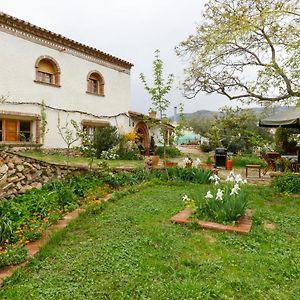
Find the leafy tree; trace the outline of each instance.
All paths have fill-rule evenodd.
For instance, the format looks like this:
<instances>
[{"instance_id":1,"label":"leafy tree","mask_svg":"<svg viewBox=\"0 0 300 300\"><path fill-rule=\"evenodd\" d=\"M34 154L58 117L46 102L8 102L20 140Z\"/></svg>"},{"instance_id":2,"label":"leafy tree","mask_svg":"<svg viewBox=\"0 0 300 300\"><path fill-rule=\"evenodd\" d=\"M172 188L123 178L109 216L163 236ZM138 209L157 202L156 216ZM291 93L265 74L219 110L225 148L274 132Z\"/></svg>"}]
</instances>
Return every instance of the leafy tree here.
<instances>
[{"instance_id":1,"label":"leafy tree","mask_svg":"<svg viewBox=\"0 0 300 300\"><path fill-rule=\"evenodd\" d=\"M231 107L224 107L220 109L219 114L215 116L214 120L211 127L205 135L209 138L212 145L214 147L224 146L233 152L242 151L251 151L253 147L262 147L271 140L271 136L266 129L257 126L258 118L251 109L242 109L238 107L235 108Z\"/></svg>"},{"instance_id":2,"label":"leafy tree","mask_svg":"<svg viewBox=\"0 0 300 300\"><path fill-rule=\"evenodd\" d=\"M200 118L194 117L186 122L188 127L192 127L195 133L197 133L201 135L205 135L208 132L212 125L214 121L214 119L212 118L206 117Z\"/></svg>"},{"instance_id":3,"label":"leafy tree","mask_svg":"<svg viewBox=\"0 0 300 300\"><path fill-rule=\"evenodd\" d=\"M161 120L160 127L161 131L161 135L163 136L164 160L166 156L166 148L168 135L167 134L168 129L167 126L168 121L166 118L166 111L170 105L170 101L165 97L171 89L174 78L173 74L169 74L165 80L163 74L163 61L159 58L160 51L156 49L155 53L155 57L153 63L153 75L154 81L152 87L148 85L145 75L142 73L140 74L140 78L146 90L149 94L152 102L152 106L151 110L155 110L159 112L159 116Z\"/></svg>"},{"instance_id":4,"label":"leafy tree","mask_svg":"<svg viewBox=\"0 0 300 300\"><path fill-rule=\"evenodd\" d=\"M140 74L140 78L146 90L150 95L152 103L153 108L152 106L151 110L155 110L159 112L160 119L166 118L166 111L170 104L170 100L166 99L166 95L168 94L171 89L174 77L174 74L168 74L166 81L163 76L163 62L160 58L160 51L157 49L155 52L155 58L153 62L153 76L154 80L152 88L149 86L143 73Z\"/></svg>"},{"instance_id":5,"label":"leafy tree","mask_svg":"<svg viewBox=\"0 0 300 300\"><path fill-rule=\"evenodd\" d=\"M189 57L190 63L186 71L186 77L184 88L186 97L193 98L201 91L209 93L218 93L227 97L231 100L266 102L274 103L280 101L290 102L299 100L300 94L300 54L299 50L300 42L300 29L299 25L300 15L300 9L299 0L211 0L206 4L202 23L198 26L195 34L190 36L177 47L177 55Z\"/></svg>"},{"instance_id":6,"label":"leafy tree","mask_svg":"<svg viewBox=\"0 0 300 300\"><path fill-rule=\"evenodd\" d=\"M71 146L77 141L81 138L80 134L81 130L79 125L77 124L75 120L71 119L69 124L68 115L67 117L64 125L61 124L60 116L58 113L58 121L57 126L59 134L60 135L67 146L67 160L69 159ZM70 125L71 122L72 128Z\"/></svg>"},{"instance_id":7,"label":"leafy tree","mask_svg":"<svg viewBox=\"0 0 300 300\"><path fill-rule=\"evenodd\" d=\"M287 153L288 153L296 149L297 141L296 136L299 135L299 129L295 128L284 128L280 127L276 129L275 138L276 149L280 152Z\"/></svg>"}]
</instances>

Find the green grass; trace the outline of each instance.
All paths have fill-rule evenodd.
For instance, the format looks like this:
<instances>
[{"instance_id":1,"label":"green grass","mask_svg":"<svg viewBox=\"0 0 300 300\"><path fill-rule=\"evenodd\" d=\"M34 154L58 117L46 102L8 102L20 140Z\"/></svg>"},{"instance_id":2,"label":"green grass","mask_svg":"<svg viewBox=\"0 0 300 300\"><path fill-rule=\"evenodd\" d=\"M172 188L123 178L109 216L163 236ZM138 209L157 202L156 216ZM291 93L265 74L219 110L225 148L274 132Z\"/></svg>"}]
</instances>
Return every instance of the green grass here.
<instances>
[{"instance_id":1,"label":"green grass","mask_svg":"<svg viewBox=\"0 0 300 300\"><path fill-rule=\"evenodd\" d=\"M95 214L83 214L65 230L55 235L48 245L31 262L29 266L20 270L7 280L0 292L0 299L152 299L300 299L300 201L290 197L278 198L270 188L253 186L248 187L250 206L256 210L252 232L246 236L234 234L203 231L193 226L184 226L170 223L169 218L182 209L181 195L187 192L202 193L207 190L209 186L192 184L181 185L149 186L137 193L126 196L115 202L108 203L103 210ZM263 221L276 224L276 230L263 229Z\"/></svg>"},{"instance_id":2,"label":"green grass","mask_svg":"<svg viewBox=\"0 0 300 300\"><path fill-rule=\"evenodd\" d=\"M46 154L40 151L23 151L25 152L20 152L18 153L24 156L33 158L50 163L63 164L76 165L83 165L87 166L88 164L88 159L83 157L77 157L71 156L67 157L67 156L60 153L56 153ZM110 167L136 167L138 168L143 166L144 164L143 160L107 160L109 161L105 161L109 164ZM95 159L93 165L96 166L99 162L104 161L99 159Z\"/></svg>"},{"instance_id":3,"label":"green grass","mask_svg":"<svg viewBox=\"0 0 300 300\"><path fill-rule=\"evenodd\" d=\"M249 164L250 165L261 165L262 167L266 167L266 162L257 156L253 155L235 155L237 156L233 156L232 161L233 159L233 167L237 167L239 168L244 167Z\"/></svg>"}]
</instances>

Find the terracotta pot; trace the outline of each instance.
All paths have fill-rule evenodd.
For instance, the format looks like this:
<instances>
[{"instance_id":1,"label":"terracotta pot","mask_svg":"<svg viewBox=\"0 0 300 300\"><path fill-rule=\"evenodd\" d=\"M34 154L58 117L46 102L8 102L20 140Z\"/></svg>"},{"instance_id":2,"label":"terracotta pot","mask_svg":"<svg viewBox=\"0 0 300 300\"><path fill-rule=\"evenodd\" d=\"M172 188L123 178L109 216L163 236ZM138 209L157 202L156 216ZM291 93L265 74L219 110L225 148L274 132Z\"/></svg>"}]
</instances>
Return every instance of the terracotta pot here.
<instances>
[{"instance_id":1,"label":"terracotta pot","mask_svg":"<svg viewBox=\"0 0 300 300\"><path fill-rule=\"evenodd\" d=\"M155 111L151 111L150 113L149 111L149 117L152 118L156 118L156 112Z\"/></svg>"},{"instance_id":2,"label":"terracotta pot","mask_svg":"<svg viewBox=\"0 0 300 300\"><path fill-rule=\"evenodd\" d=\"M159 156L150 156L152 162L152 166L157 166L159 161Z\"/></svg>"}]
</instances>

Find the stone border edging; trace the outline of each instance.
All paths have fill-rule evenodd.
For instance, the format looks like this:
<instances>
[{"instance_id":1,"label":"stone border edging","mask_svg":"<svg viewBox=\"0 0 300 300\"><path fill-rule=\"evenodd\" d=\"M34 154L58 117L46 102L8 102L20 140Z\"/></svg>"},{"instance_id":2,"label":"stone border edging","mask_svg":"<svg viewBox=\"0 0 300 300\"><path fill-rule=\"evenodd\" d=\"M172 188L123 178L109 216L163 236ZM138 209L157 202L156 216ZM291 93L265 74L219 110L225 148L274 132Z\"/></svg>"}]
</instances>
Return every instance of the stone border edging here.
<instances>
[{"instance_id":1,"label":"stone border edging","mask_svg":"<svg viewBox=\"0 0 300 300\"><path fill-rule=\"evenodd\" d=\"M69 223L73 220L77 219L80 214L86 211L87 207L80 207L67 214L61 219L47 228L43 233L41 238L35 241L31 242L24 247L27 251L27 256L24 262L17 265L10 265L0 268L0 287L2 286L5 279L13 275L14 272L18 269L25 266L29 263L29 259L37 254L42 247L46 245L54 234L60 230L66 228ZM101 202L110 200L113 194L107 194L101 198Z\"/></svg>"},{"instance_id":2,"label":"stone border edging","mask_svg":"<svg viewBox=\"0 0 300 300\"><path fill-rule=\"evenodd\" d=\"M220 231L234 232L242 234L247 234L250 232L252 225L251 214L250 216L251 212L252 211L248 210L245 216L240 217L236 225L225 225L217 223L198 220L196 222L202 229L206 229ZM170 220L175 223L184 224L192 223L193 222L190 218L192 214L192 209L190 208L186 208L180 212L172 217Z\"/></svg>"}]
</instances>

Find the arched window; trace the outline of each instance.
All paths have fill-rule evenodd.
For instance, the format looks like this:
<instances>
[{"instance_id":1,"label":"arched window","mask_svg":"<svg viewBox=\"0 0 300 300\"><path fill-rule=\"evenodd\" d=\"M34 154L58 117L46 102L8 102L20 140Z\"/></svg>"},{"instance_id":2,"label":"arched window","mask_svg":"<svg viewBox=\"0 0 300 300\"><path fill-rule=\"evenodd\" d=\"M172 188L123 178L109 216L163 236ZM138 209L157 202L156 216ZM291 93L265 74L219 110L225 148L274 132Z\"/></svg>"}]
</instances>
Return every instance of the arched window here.
<instances>
[{"instance_id":1,"label":"arched window","mask_svg":"<svg viewBox=\"0 0 300 300\"><path fill-rule=\"evenodd\" d=\"M39 58L38 59L35 65L36 72L36 76L35 80L36 82L45 83L47 84L59 86L60 84L60 69L57 62L52 58L47 56L43 56Z\"/></svg>"},{"instance_id":2,"label":"arched window","mask_svg":"<svg viewBox=\"0 0 300 300\"><path fill-rule=\"evenodd\" d=\"M101 96L104 96L104 81L103 77L100 73L96 71L93 71L89 73L87 77L87 92L90 93Z\"/></svg>"}]
</instances>

